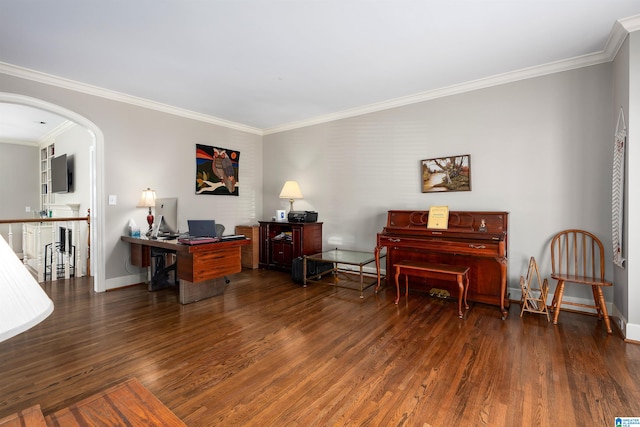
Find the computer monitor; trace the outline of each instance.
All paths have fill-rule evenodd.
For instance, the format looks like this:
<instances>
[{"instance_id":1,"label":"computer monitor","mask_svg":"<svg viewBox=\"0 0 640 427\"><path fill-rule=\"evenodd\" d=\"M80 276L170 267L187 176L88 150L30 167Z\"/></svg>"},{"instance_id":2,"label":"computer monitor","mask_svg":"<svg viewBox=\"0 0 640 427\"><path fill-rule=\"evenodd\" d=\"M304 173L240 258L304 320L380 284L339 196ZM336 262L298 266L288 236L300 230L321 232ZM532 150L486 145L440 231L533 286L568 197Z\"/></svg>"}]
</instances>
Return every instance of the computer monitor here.
<instances>
[{"instance_id":1,"label":"computer monitor","mask_svg":"<svg viewBox=\"0 0 640 427\"><path fill-rule=\"evenodd\" d=\"M155 203L155 215L158 221L160 221L158 228L158 234L162 235L171 234L179 234L178 225L177 198L156 198Z\"/></svg>"}]
</instances>

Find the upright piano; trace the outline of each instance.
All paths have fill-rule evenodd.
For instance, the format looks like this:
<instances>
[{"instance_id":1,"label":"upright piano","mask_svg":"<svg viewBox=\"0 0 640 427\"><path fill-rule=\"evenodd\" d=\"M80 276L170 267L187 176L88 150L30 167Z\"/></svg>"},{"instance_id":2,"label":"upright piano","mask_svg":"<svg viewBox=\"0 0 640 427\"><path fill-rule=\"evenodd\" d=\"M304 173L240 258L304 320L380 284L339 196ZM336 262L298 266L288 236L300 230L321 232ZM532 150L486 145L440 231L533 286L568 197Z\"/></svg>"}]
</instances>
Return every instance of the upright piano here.
<instances>
[{"instance_id":1,"label":"upright piano","mask_svg":"<svg viewBox=\"0 0 640 427\"><path fill-rule=\"evenodd\" d=\"M404 260L419 260L436 263L465 266L470 268L469 277L468 300L500 306L502 318L506 319L509 303L506 291L508 260L507 256L508 212L462 211L450 211L447 229L427 229L429 211L393 210L388 212L387 225L377 236L377 245L375 249L377 267L380 272L380 252L386 247L386 267L387 277L393 277L394 265ZM453 296L457 296L458 288L453 282L415 277L409 277L410 288L428 292L434 288L446 290Z\"/></svg>"}]
</instances>

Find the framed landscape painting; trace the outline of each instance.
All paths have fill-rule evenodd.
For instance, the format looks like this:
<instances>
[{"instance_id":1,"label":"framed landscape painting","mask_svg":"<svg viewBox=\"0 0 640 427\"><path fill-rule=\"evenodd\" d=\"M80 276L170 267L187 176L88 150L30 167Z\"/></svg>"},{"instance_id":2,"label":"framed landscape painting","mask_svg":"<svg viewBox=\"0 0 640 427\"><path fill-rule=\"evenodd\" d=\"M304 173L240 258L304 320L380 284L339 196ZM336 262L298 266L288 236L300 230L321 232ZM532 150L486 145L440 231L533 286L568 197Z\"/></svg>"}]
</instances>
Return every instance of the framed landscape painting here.
<instances>
[{"instance_id":1,"label":"framed landscape painting","mask_svg":"<svg viewBox=\"0 0 640 427\"><path fill-rule=\"evenodd\" d=\"M423 193L438 192L471 191L470 158L470 154L427 159L421 161L421 181Z\"/></svg>"}]
</instances>

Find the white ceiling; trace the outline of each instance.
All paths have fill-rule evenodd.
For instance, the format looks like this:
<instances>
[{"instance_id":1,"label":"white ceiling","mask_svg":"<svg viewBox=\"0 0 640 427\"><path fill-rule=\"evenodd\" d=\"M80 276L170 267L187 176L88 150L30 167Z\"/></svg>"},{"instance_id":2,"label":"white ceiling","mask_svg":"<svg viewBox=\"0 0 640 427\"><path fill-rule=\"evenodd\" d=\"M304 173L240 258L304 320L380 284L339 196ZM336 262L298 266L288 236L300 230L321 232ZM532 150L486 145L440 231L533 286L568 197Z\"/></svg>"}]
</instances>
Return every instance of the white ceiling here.
<instances>
[{"instance_id":1,"label":"white ceiling","mask_svg":"<svg viewBox=\"0 0 640 427\"><path fill-rule=\"evenodd\" d=\"M640 0L266 0L120 0L98 1L74 0L2 0L0 11L0 71L20 67L126 95L188 111L266 132L342 113L371 110L462 85L546 66L600 62L617 20L640 15Z\"/></svg>"}]
</instances>

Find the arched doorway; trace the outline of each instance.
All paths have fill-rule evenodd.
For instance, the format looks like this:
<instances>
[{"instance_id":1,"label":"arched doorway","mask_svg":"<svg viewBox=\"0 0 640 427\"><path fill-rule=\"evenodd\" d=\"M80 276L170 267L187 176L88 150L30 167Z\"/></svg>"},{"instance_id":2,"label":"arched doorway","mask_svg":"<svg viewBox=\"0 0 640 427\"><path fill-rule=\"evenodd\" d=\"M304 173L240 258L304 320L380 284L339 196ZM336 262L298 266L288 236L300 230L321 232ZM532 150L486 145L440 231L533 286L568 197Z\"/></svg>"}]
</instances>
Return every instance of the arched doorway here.
<instances>
[{"instance_id":1,"label":"arched doorway","mask_svg":"<svg viewBox=\"0 0 640 427\"><path fill-rule=\"evenodd\" d=\"M104 209L104 192L103 188L104 178L104 137L100 129L92 122L80 115L57 105L38 99L17 94L0 92L0 102L29 106L56 114L80 125L87 129L92 139L89 158L90 192L91 226L91 271L93 278L93 287L95 292L102 292L106 290L104 264L104 219L103 215Z\"/></svg>"}]
</instances>

